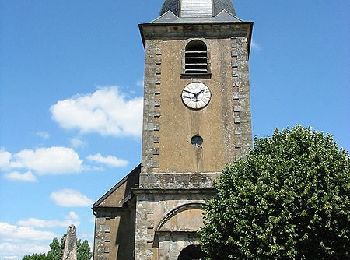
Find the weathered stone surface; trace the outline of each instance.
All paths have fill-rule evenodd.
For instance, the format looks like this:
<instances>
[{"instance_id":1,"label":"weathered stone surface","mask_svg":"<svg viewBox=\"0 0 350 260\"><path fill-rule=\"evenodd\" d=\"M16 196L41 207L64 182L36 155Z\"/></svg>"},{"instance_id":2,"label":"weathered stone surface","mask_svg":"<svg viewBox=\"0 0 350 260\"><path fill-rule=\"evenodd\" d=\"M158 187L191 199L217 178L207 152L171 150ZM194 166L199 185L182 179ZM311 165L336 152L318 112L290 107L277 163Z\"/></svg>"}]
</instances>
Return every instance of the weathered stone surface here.
<instances>
[{"instance_id":1,"label":"weathered stone surface","mask_svg":"<svg viewBox=\"0 0 350 260\"><path fill-rule=\"evenodd\" d=\"M135 198L131 190L138 187L139 177L141 166L139 165L96 202L93 207L95 219L94 259L102 260L107 259L133 259L135 232Z\"/></svg>"},{"instance_id":2,"label":"weathered stone surface","mask_svg":"<svg viewBox=\"0 0 350 260\"><path fill-rule=\"evenodd\" d=\"M235 160L246 153L252 144L249 95L248 64L248 41L251 32L249 23L242 24L208 25L169 25L155 26L145 24L142 28L146 51L144 120L142 170L140 175L139 188L135 190L136 200L135 259L140 260L166 259L175 260L185 247L198 244L198 238L196 233L203 223L201 205L215 194L213 184L226 164ZM209 74L190 78L184 74L184 51L187 45L193 38L201 40L207 45L208 55ZM200 110L189 110L182 102L180 94L185 86L192 82L202 82L208 86L212 94L212 98L207 106ZM199 147L193 146L190 139L195 135L200 135L203 139L203 144ZM161 64L155 61L155 51L161 58ZM159 85L152 84L157 78ZM158 116L154 118L155 106ZM156 132L153 125L157 125Z\"/></svg>"},{"instance_id":3,"label":"weathered stone surface","mask_svg":"<svg viewBox=\"0 0 350 260\"><path fill-rule=\"evenodd\" d=\"M139 187L142 189L172 189L170 190L177 189L205 189L213 187L213 183L218 176L219 176L219 172L213 173L179 173L173 172L175 173L171 173L163 174L157 173L141 174L140 179L140 183L141 183Z\"/></svg>"},{"instance_id":4,"label":"weathered stone surface","mask_svg":"<svg viewBox=\"0 0 350 260\"><path fill-rule=\"evenodd\" d=\"M148 34L144 34L146 54L145 82L152 82L156 76L155 69L158 65L161 71L159 88L151 84L145 84L144 128L143 137L143 173L158 172L156 173L189 172L200 173L221 171L226 163L234 160L250 148L252 141L251 133L248 70L248 39L250 31L246 23L245 24L227 25L220 38L206 38L205 34L211 34L218 25L212 25L204 28L194 24L194 29L199 28L204 29L200 31L194 30L197 39L204 41L208 48L210 78L202 77L182 77L184 69L184 52L186 45L191 39L184 37L179 29L174 40L169 40L167 32L155 40L147 38ZM184 106L180 97L180 93L186 85L194 81L206 84L212 93L212 99L207 107L199 111L191 110ZM194 149L190 142L192 135L200 134L204 139L202 149ZM159 66L155 60L155 49L160 50L162 61ZM237 151L235 143L239 142L243 144L242 151ZM234 132L241 132L240 136L234 136ZM230 29L239 29L239 38L236 31ZM144 30L148 30L147 24L143 26ZM237 53L233 58L229 53ZM154 92L160 93L156 99ZM156 137L160 142L152 142ZM238 116L234 115L235 111L240 112ZM156 107L158 116L154 117ZM153 153L152 147L156 149L157 153ZM150 25L153 31L158 29ZM235 131L238 127L239 131Z\"/></svg>"},{"instance_id":5,"label":"weathered stone surface","mask_svg":"<svg viewBox=\"0 0 350 260\"><path fill-rule=\"evenodd\" d=\"M65 237L65 241L64 252L62 260L77 260L77 245L76 228L74 225L70 225L68 229Z\"/></svg>"},{"instance_id":6,"label":"weathered stone surface","mask_svg":"<svg viewBox=\"0 0 350 260\"><path fill-rule=\"evenodd\" d=\"M174 191L171 193L165 193L161 189L159 192L149 193L142 191L136 195L138 199L136 211L137 212L136 225L136 240L135 259L176 259L183 248L191 244L198 244L198 237L196 232L202 224L202 206L206 200L213 196L213 191L206 193L201 190L196 194L191 190Z\"/></svg>"},{"instance_id":7,"label":"weathered stone surface","mask_svg":"<svg viewBox=\"0 0 350 260\"><path fill-rule=\"evenodd\" d=\"M96 218L94 259L176 260L185 248L197 248L198 242L197 230L202 226L202 205L216 193L213 184L226 164L246 154L252 143L250 107L250 95L248 61L252 23L236 23L196 24L144 24L140 26L145 47L145 79L142 144L142 166L139 170L138 180L132 189L124 183L99 200L99 206L94 208ZM202 41L207 45L209 73L201 75L185 75L184 70L186 45L193 39ZM208 105L200 110L189 109L182 103L181 94L183 88L191 82L201 82L209 87L212 97ZM199 146L193 145L191 141L192 137L200 135L204 142Z\"/></svg>"}]
</instances>

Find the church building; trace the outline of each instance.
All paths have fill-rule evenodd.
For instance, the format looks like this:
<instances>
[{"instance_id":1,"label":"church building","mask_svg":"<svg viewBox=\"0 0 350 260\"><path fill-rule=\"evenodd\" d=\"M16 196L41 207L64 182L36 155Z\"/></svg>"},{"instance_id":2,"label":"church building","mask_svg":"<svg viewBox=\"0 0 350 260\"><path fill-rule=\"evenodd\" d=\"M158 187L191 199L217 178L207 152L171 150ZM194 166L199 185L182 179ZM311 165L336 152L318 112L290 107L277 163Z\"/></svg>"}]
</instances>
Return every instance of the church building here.
<instances>
[{"instance_id":1,"label":"church building","mask_svg":"<svg viewBox=\"0 0 350 260\"><path fill-rule=\"evenodd\" d=\"M142 143L142 162L97 201L93 207L95 219L94 260L125 260L165 260L200 259L199 239L197 232L203 225L203 204L215 194L213 184L226 164L232 162L246 153L252 145L249 74L248 63L253 23L244 21L238 18L231 0L165 0L160 12L160 16L151 22L139 25L145 52L144 101Z\"/></svg>"}]
</instances>

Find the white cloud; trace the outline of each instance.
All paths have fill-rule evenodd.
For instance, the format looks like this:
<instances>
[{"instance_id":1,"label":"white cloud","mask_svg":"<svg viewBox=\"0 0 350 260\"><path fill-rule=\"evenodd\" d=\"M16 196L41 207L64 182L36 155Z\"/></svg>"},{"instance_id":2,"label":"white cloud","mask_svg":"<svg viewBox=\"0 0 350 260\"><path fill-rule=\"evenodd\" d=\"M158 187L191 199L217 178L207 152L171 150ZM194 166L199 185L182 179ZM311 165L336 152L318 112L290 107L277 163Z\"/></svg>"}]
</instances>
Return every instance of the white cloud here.
<instances>
[{"instance_id":1,"label":"white cloud","mask_svg":"<svg viewBox=\"0 0 350 260\"><path fill-rule=\"evenodd\" d=\"M17 260L20 259L16 256L4 256L3 259L6 260ZM0 249L2 245L0 243ZM10 243L9 246L11 246Z\"/></svg>"},{"instance_id":2,"label":"white cloud","mask_svg":"<svg viewBox=\"0 0 350 260\"><path fill-rule=\"evenodd\" d=\"M0 149L0 169L5 169L9 167L10 165L10 161L12 156L11 153L8 152L2 149Z\"/></svg>"},{"instance_id":3,"label":"white cloud","mask_svg":"<svg viewBox=\"0 0 350 260\"><path fill-rule=\"evenodd\" d=\"M68 216L63 220L45 220L34 218L30 218L25 220L21 220L17 223L19 226L37 228L47 228L62 227L66 228L72 224L76 225L74 226L79 226L79 217L76 213L72 211L73 212L69 212Z\"/></svg>"},{"instance_id":4,"label":"white cloud","mask_svg":"<svg viewBox=\"0 0 350 260\"><path fill-rule=\"evenodd\" d=\"M86 156L88 160L103 164L104 164L110 167L123 167L127 166L128 162L127 160L120 159L114 156L102 156L99 152L98 154Z\"/></svg>"},{"instance_id":5,"label":"white cloud","mask_svg":"<svg viewBox=\"0 0 350 260\"><path fill-rule=\"evenodd\" d=\"M52 232L48 231L43 231L30 227L25 227L17 225L13 225L5 222L0 222L0 259L21 259L25 255L30 255L36 253L46 253L49 249L49 244L56 235Z\"/></svg>"},{"instance_id":6,"label":"white cloud","mask_svg":"<svg viewBox=\"0 0 350 260\"><path fill-rule=\"evenodd\" d=\"M12 181L23 182L33 182L37 181L37 179L35 175L30 171L29 171L25 173L21 173L14 171L16 172L13 172L5 174L5 178Z\"/></svg>"},{"instance_id":7,"label":"white cloud","mask_svg":"<svg viewBox=\"0 0 350 260\"><path fill-rule=\"evenodd\" d=\"M25 255L30 255L36 253L46 253L49 249L49 245L54 237L60 237L47 229L54 228L62 228L67 229L68 226L72 224L79 226L79 216L71 210L63 220L43 220L34 218L30 218L25 220L21 220L16 224L11 224L3 222L0 222L0 259L21 259Z\"/></svg>"},{"instance_id":8,"label":"white cloud","mask_svg":"<svg viewBox=\"0 0 350 260\"><path fill-rule=\"evenodd\" d=\"M49 231L42 231L34 229L30 227L24 227L20 226L12 225L8 223L0 222L0 236L2 240L6 240L10 241L13 239L18 239L35 241L46 240L52 240L55 236L55 234Z\"/></svg>"},{"instance_id":9,"label":"white cloud","mask_svg":"<svg viewBox=\"0 0 350 260\"><path fill-rule=\"evenodd\" d=\"M48 252L49 248L49 242L35 243L29 243L26 241L18 241L16 242L0 242L0 259L7 260L20 260L25 255L31 255L37 253L44 253Z\"/></svg>"},{"instance_id":10,"label":"white cloud","mask_svg":"<svg viewBox=\"0 0 350 260\"><path fill-rule=\"evenodd\" d=\"M43 139L49 139L50 137L49 133L48 133L44 131L39 131L41 132L38 132L35 134Z\"/></svg>"},{"instance_id":11,"label":"white cloud","mask_svg":"<svg viewBox=\"0 0 350 260\"><path fill-rule=\"evenodd\" d=\"M59 101L51 107L52 118L63 128L70 129L77 129L84 133L98 133L102 135L123 136L135 136L139 137L141 135L143 98L142 97L138 97L131 99L126 98L122 93L119 93L117 87L105 87L97 90L93 93L75 96L69 99Z\"/></svg>"},{"instance_id":12,"label":"white cloud","mask_svg":"<svg viewBox=\"0 0 350 260\"><path fill-rule=\"evenodd\" d=\"M4 150L0 150L0 170L6 173L4 177L9 180L12 181L33 182L37 180L36 175L55 174L68 174L81 172L84 168L78 154L71 148L63 147L56 147L52 147L33 149L26 149L22 150L17 153L12 154Z\"/></svg>"},{"instance_id":13,"label":"white cloud","mask_svg":"<svg viewBox=\"0 0 350 260\"><path fill-rule=\"evenodd\" d=\"M68 219L73 220L79 220L79 218L78 214L73 211L71 211L70 213L69 211L68 218Z\"/></svg>"},{"instance_id":14,"label":"white cloud","mask_svg":"<svg viewBox=\"0 0 350 260\"><path fill-rule=\"evenodd\" d=\"M72 138L70 141L70 143L73 148L77 148L86 146L86 142L85 142L79 138Z\"/></svg>"},{"instance_id":15,"label":"white cloud","mask_svg":"<svg viewBox=\"0 0 350 260\"><path fill-rule=\"evenodd\" d=\"M34 171L40 174L56 174L73 173L80 172L82 168L82 162L79 158L79 156L73 149L64 147L50 147L48 148L40 148L35 150L27 149L21 151L13 155L13 159L10 164L12 168L23 168Z\"/></svg>"},{"instance_id":16,"label":"white cloud","mask_svg":"<svg viewBox=\"0 0 350 260\"><path fill-rule=\"evenodd\" d=\"M78 191L70 189L65 189L57 191L50 193L50 197L55 203L56 204L63 207L82 207L91 206L93 202L93 201L86 196Z\"/></svg>"}]
</instances>

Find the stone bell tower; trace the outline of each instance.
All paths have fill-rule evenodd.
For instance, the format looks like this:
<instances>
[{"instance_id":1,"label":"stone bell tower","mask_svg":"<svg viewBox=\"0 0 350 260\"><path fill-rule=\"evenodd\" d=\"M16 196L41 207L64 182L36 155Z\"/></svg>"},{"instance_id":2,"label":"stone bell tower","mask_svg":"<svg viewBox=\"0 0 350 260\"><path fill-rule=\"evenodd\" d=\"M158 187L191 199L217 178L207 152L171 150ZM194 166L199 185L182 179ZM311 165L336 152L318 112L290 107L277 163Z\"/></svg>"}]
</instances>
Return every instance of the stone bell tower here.
<instances>
[{"instance_id":1,"label":"stone bell tower","mask_svg":"<svg viewBox=\"0 0 350 260\"><path fill-rule=\"evenodd\" d=\"M248 62L253 23L243 21L237 17L231 0L165 0L159 17L152 22L139 25L145 49L145 80L142 157L142 163L133 170L102 196L93 206L93 212L95 216L94 259L99 260L156 260L165 260L200 259L200 250L197 232L203 224L202 213L203 203L215 194L213 183L227 163L232 162L247 152L252 143Z\"/></svg>"},{"instance_id":2,"label":"stone bell tower","mask_svg":"<svg viewBox=\"0 0 350 260\"><path fill-rule=\"evenodd\" d=\"M145 49L145 80L142 159L138 188L133 190L135 197L136 214L134 258L139 260L154 259L200 259L199 252L197 231L203 225L202 214L202 204L214 194L213 182L226 164L245 154L252 144L248 61L253 23L243 21L237 17L231 0L165 0L159 17L152 22L139 25Z\"/></svg>"}]
</instances>

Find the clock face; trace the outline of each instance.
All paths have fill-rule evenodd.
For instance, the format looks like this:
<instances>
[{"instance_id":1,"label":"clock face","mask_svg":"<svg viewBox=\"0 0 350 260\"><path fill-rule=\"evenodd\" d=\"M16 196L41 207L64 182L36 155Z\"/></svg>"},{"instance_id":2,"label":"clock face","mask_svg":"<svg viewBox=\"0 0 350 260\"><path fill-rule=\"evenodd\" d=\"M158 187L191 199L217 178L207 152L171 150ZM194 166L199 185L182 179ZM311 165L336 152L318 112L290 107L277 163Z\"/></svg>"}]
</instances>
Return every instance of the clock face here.
<instances>
[{"instance_id":1,"label":"clock face","mask_svg":"<svg viewBox=\"0 0 350 260\"><path fill-rule=\"evenodd\" d=\"M209 102L211 98L211 93L209 89L205 84L201 83L189 83L183 90L181 96L182 99L184 104L188 107L194 109L199 109L203 108L208 105Z\"/></svg>"}]
</instances>

